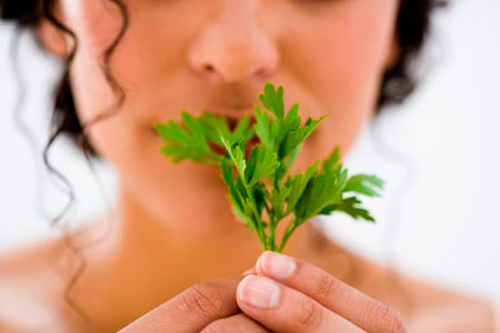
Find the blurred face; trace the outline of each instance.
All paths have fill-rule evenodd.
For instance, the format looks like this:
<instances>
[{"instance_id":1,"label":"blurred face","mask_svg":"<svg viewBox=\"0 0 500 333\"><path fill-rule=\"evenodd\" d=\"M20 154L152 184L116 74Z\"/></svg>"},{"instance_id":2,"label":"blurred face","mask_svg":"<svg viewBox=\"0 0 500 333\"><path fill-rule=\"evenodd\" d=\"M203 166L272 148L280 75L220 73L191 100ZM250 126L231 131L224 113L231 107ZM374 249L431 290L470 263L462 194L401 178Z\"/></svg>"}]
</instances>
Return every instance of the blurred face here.
<instances>
[{"instance_id":1,"label":"blurred face","mask_svg":"<svg viewBox=\"0 0 500 333\"><path fill-rule=\"evenodd\" d=\"M313 161L326 156L336 144L340 144L344 155L355 139L361 126L373 113L382 74L394 57L394 37L399 0L124 0L129 12L130 25L110 60L112 73L126 93L125 103L117 114L93 126L90 131L91 142L101 156L114 164L120 173L123 190L135 198L150 213L167 221L183 221L183 227L198 229L205 219L219 216L228 212L225 191L216 168L195 165L188 162L174 166L158 152L162 144L151 129L151 124L171 118L178 119L181 108L199 115L204 109L235 119L251 111L266 81L284 86L286 108L298 101L302 115L317 117L329 114L306 144L297 161L297 169L301 169ZM104 52L119 32L123 19L117 6L108 0L61 0L60 16L77 35L79 46L70 75L79 118L84 124L101 114L115 102L116 97L106 80L101 67ZM55 32L46 27L42 30L48 48L57 49Z\"/></svg>"}]
</instances>

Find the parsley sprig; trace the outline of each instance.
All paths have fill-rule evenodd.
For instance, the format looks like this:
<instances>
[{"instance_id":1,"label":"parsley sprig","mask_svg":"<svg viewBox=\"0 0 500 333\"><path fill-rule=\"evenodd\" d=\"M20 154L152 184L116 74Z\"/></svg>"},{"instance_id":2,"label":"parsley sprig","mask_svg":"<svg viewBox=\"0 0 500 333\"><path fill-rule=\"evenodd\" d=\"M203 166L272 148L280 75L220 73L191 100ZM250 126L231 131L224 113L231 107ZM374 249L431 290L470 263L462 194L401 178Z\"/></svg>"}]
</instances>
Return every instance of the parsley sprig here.
<instances>
[{"instance_id":1,"label":"parsley sprig","mask_svg":"<svg viewBox=\"0 0 500 333\"><path fill-rule=\"evenodd\" d=\"M242 116L232 131L224 117L218 117L207 111L196 117L185 110L181 111L181 122L170 121L155 124L154 128L165 142L161 152L175 163L187 160L203 164L214 164L220 166L223 180L229 191L228 197L235 215L247 227L256 232L264 250L282 252L290 237L298 227L316 215L329 215L336 211L344 212L353 218L376 222L371 214L361 206L359 195L371 197L379 196L383 185L382 180L373 175L359 174L349 177L347 169L342 166L339 147L337 146L326 159L310 165L305 171L292 174L289 171L304 142L314 131L324 118L314 119L309 116L304 123L298 114L299 104L295 103L286 113L283 98L283 87L276 88L270 83L266 83L263 94L258 94L263 107L254 105L256 123L251 125L249 115ZM279 242L276 233L278 225L289 215L293 216ZM255 136L259 139L259 143L254 145L247 157L246 146ZM217 153L214 147L217 147L225 153Z\"/></svg>"}]
</instances>

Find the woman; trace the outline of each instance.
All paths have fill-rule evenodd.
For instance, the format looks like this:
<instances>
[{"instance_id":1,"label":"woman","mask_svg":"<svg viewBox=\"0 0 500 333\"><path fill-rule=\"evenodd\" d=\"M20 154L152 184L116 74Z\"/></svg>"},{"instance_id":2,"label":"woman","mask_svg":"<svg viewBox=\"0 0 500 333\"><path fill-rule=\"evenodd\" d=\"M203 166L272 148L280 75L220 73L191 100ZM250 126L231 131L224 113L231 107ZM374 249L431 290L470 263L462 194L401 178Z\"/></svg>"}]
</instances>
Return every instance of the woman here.
<instances>
[{"instance_id":1,"label":"woman","mask_svg":"<svg viewBox=\"0 0 500 333\"><path fill-rule=\"evenodd\" d=\"M107 331L146 332L494 332L494 310L486 301L440 289L354 255L328 239L309 224L291 238L285 257L269 251L259 256L260 249L254 235L233 219L217 170L194 164L172 165L159 154L161 143L151 129L152 123L176 117L182 108L197 114L207 108L234 121L250 111L266 81L285 86L285 104L300 102L302 115L318 116L331 114L306 143L296 163L301 168L327 155L336 144L348 152L362 125L385 104L403 99L413 88L407 65L421 47L433 3L428 0L345 0L341 1L285 0L260 1L254 0L107 0L1 0L2 16L34 31L43 50L65 61L67 67L55 96L54 139L61 133L71 134L84 149L116 166L120 177L120 190L111 233L91 247L79 248L104 222L98 221L61 239L43 243L10 255L0 260L0 327L7 332ZM63 256L65 271L47 266L47 262ZM63 283L54 273L63 275Z\"/></svg>"}]
</instances>

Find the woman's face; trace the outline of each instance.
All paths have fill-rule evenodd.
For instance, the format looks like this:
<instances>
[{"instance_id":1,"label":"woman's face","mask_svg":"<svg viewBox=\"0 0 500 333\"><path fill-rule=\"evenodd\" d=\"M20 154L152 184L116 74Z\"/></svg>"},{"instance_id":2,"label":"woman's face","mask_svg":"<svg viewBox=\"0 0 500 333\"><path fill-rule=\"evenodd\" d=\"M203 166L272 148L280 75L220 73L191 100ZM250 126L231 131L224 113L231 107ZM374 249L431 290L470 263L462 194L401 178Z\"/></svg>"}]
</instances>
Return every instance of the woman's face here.
<instances>
[{"instance_id":1,"label":"woman's face","mask_svg":"<svg viewBox=\"0 0 500 333\"><path fill-rule=\"evenodd\" d=\"M181 108L197 114L207 109L232 118L237 118L250 111L267 81L284 87L286 108L298 101L302 115L317 117L329 114L306 144L297 162L297 168L303 168L312 161L325 156L339 143L344 153L349 149L362 125L374 111L382 74L395 57L394 37L399 0L124 0L129 12L130 23L125 35L112 56L111 71L126 93L125 103L117 114L93 126L90 132L92 144L103 158L112 162L120 173L123 189L133 196L153 214L166 220L183 220L185 225L198 228L199 220L219 215L228 209L217 169L190 164L173 165L159 153L161 142L151 129L151 124L171 118L178 119ZM84 123L93 119L114 104L116 98L101 69L103 54L119 32L122 18L117 6L110 0L60 0L59 15L76 34L79 48L71 70L71 81L79 118ZM41 30L47 49L57 50L57 40L54 30L46 26Z\"/></svg>"}]
</instances>

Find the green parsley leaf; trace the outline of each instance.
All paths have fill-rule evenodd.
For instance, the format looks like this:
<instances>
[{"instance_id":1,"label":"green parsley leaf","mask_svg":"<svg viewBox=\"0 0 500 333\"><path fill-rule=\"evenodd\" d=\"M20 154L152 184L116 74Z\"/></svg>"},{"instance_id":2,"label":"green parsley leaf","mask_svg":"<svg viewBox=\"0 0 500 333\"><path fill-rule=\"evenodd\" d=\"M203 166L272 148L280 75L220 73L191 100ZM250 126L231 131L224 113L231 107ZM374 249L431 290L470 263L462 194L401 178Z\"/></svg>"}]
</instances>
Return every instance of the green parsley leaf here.
<instances>
[{"instance_id":1,"label":"green parsley leaf","mask_svg":"<svg viewBox=\"0 0 500 333\"><path fill-rule=\"evenodd\" d=\"M289 174L290 169L299 154L303 144L324 118L315 119L308 117L304 123L298 113L299 104L295 103L285 112L283 87L276 88L270 83L266 83L263 94L258 96L263 106L254 105L255 124L251 127L249 114L241 117L234 130L231 130L225 118L214 115L208 110L196 117L183 110L180 123L170 120L164 123L155 124L154 128L165 142L160 151L175 163L186 160L203 164L220 164L222 179L228 189L228 198L235 216L248 228L256 232L264 250L283 251L288 240L295 230L309 219L317 215L328 215L337 211L345 213L357 220L375 221L368 211L361 206L361 200L355 195L379 196L383 185L383 181L373 175L360 174L349 177L347 169L342 166L340 150L338 145L325 160L313 163L303 172ZM276 231L279 224L291 214L293 218L288 224L280 242L277 241ZM247 146L255 134L260 142L248 150ZM225 153L216 153L213 147L221 148Z\"/></svg>"},{"instance_id":2,"label":"green parsley leaf","mask_svg":"<svg viewBox=\"0 0 500 333\"><path fill-rule=\"evenodd\" d=\"M249 158L248 164L248 168L246 170L245 177L250 186L253 186L264 178L268 178L275 173L280 164L278 161L276 153L273 152L264 147L257 146L253 148Z\"/></svg>"},{"instance_id":3,"label":"green parsley leaf","mask_svg":"<svg viewBox=\"0 0 500 333\"><path fill-rule=\"evenodd\" d=\"M372 175L359 174L351 177L347 183L345 188L345 192L354 192L368 196L374 197L376 196L380 196L378 190L383 188L383 181L376 176Z\"/></svg>"}]
</instances>

